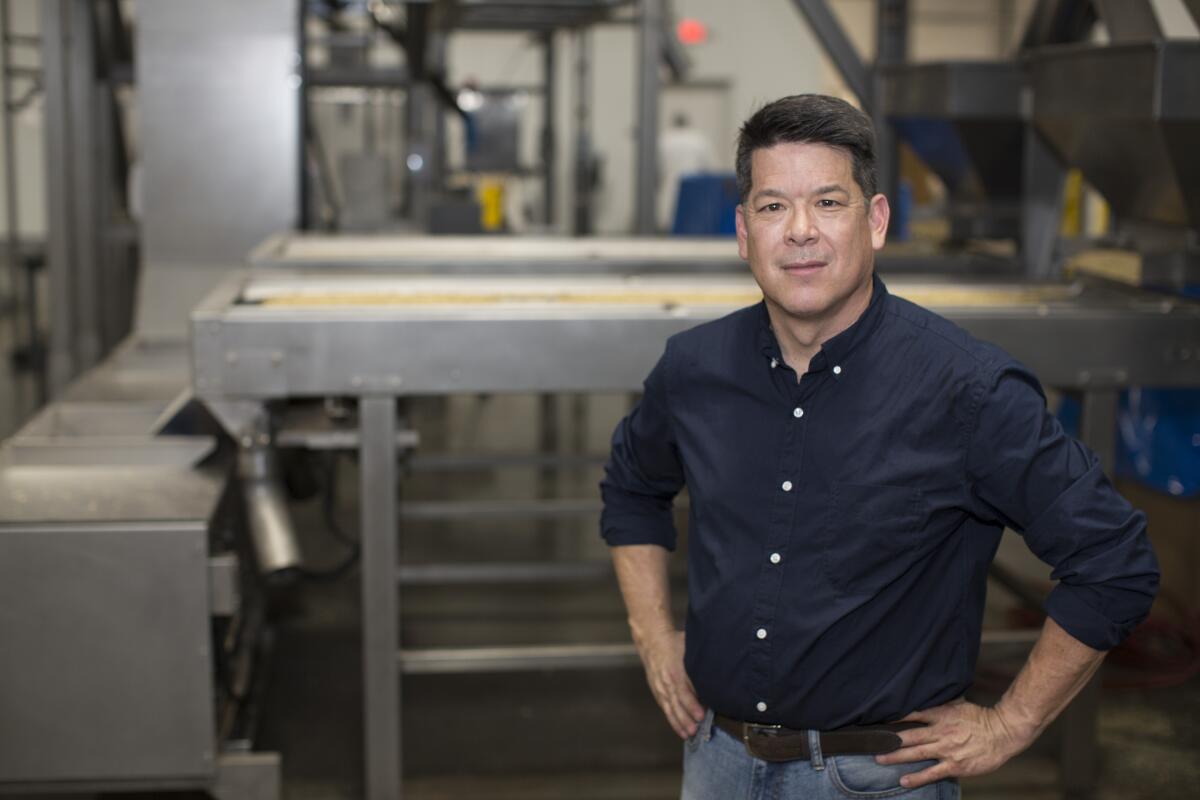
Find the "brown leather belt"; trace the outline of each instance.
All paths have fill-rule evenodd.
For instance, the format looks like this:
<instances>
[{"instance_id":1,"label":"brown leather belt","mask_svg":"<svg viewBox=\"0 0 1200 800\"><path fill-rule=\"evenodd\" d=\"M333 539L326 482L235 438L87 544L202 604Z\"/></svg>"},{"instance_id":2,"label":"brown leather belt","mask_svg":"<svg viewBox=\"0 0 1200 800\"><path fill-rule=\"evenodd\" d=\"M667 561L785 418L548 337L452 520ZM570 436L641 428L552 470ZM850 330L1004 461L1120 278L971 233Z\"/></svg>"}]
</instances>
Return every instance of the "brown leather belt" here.
<instances>
[{"instance_id":1,"label":"brown leather belt","mask_svg":"<svg viewBox=\"0 0 1200 800\"><path fill-rule=\"evenodd\" d=\"M742 741L751 755L762 760L774 762L811 759L808 731L790 729L780 726L741 722L715 713L713 721L714 725ZM922 722L897 722L874 725L846 727L819 733L822 756L853 755L878 755L894 751L901 746L900 731L922 727Z\"/></svg>"}]
</instances>

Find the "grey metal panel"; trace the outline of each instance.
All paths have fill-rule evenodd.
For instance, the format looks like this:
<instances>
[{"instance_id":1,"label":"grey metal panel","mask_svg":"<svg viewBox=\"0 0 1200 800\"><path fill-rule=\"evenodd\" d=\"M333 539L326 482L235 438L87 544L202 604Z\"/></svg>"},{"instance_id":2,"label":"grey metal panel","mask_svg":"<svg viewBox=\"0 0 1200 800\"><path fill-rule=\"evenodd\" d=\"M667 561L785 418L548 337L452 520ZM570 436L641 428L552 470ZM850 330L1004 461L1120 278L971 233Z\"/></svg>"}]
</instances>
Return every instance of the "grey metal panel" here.
<instances>
[{"instance_id":1,"label":"grey metal panel","mask_svg":"<svg viewBox=\"0 0 1200 800\"><path fill-rule=\"evenodd\" d=\"M206 524L195 522L183 524L148 524L0 526L0 687L0 784L16 781L55 781L204 776L213 770L213 720L207 591Z\"/></svg>"},{"instance_id":2,"label":"grey metal panel","mask_svg":"<svg viewBox=\"0 0 1200 800\"><path fill-rule=\"evenodd\" d=\"M97 519L136 522L207 520L211 515L224 484L224 476L203 470L121 467L45 467L8 465L0 467L0 524L53 523L86 523Z\"/></svg>"},{"instance_id":3,"label":"grey metal panel","mask_svg":"<svg viewBox=\"0 0 1200 800\"><path fill-rule=\"evenodd\" d=\"M110 469L162 467L186 468L197 464L213 452L217 446L214 438L199 436L107 436L58 438L54 437L24 436L0 446L0 465L19 467L92 467Z\"/></svg>"},{"instance_id":4,"label":"grey metal panel","mask_svg":"<svg viewBox=\"0 0 1200 800\"><path fill-rule=\"evenodd\" d=\"M143 250L146 278L139 298L138 325L141 330L184 332L187 310L204 291L269 233L292 226L298 214L299 95L297 13L296 0L221 0L199 4L183 0L155 0L137 3L137 79L144 172ZM199 271L190 294L160 275L178 267ZM203 275L212 274L212 280L204 286Z\"/></svg>"},{"instance_id":5,"label":"grey metal panel","mask_svg":"<svg viewBox=\"0 0 1200 800\"><path fill-rule=\"evenodd\" d=\"M948 61L890 66L882 69L885 111L890 116L914 116L947 117L1018 118L1020 114L1020 96L1022 81L1020 65L1014 62Z\"/></svg>"},{"instance_id":6,"label":"grey metal panel","mask_svg":"<svg viewBox=\"0 0 1200 800\"><path fill-rule=\"evenodd\" d=\"M1108 46L1065 46L1042 49L1028 59L1034 102L1033 123L1066 163L1080 167L1088 181L1104 195L1118 217L1200 229L1200 162L1194 145L1200 135L1200 91L1194 76L1200 73L1200 42L1177 40Z\"/></svg>"},{"instance_id":7,"label":"grey metal panel","mask_svg":"<svg viewBox=\"0 0 1200 800\"><path fill-rule=\"evenodd\" d=\"M163 403L109 403L87 402L59 402L45 407L18 432L17 438L29 436L44 437L121 436L148 435L165 407Z\"/></svg>"},{"instance_id":8,"label":"grey metal panel","mask_svg":"<svg viewBox=\"0 0 1200 800\"><path fill-rule=\"evenodd\" d=\"M134 336L128 339L106 360L70 385L63 394L63 401L73 403L161 403L164 407L178 400L191 384L188 362L190 349L185 339L149 340Z\"/></svg>"}]
</instances>

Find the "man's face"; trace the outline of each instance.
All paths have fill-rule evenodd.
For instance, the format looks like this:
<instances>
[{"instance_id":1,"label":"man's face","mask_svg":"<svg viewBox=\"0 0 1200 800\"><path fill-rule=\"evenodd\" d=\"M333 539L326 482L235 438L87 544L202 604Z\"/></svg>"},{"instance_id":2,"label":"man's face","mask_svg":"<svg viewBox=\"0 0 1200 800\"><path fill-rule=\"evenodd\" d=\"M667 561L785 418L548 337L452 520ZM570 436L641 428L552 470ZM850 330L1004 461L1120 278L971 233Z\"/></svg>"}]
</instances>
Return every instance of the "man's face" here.
<instances>
[{"instance_id":1,"label":"man's face","mask_svg":"<svg viewBox=\"0 0 1200 800\"><path fill-rule=\"evenodd\" d=\"M747 199L737 209L736 226L740 257L748 262L769 306L798 320L821 323L833 320L854 300L869 297L874 252L883 246L890 209L883 194L867 200L853 177L851 156L841 149L818 143L783 143L752 153L752 184Z\"/></svg>"}]
</instances>

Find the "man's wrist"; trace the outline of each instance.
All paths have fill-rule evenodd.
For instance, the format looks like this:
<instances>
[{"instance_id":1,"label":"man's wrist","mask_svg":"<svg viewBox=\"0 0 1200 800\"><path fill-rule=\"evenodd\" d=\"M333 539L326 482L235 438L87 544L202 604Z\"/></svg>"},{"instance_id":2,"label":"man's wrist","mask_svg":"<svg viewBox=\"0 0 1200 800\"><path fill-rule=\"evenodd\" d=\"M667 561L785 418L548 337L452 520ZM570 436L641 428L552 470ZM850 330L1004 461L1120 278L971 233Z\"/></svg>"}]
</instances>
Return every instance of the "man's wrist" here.
<instances>
[{"instance_id":1,"label":"man's wrist","mask_svg":"<svg viewBox=\"0 0 1200 800\"><path fill-rule=\"evenodd\" d=\"M652 647L660 642L669 638L677 633L672 622L668 619L651 623L644 622L640 623L630 618L629 623L633 642L639 651Z\"/></svg>"},{"instance_id":2,"label":"man's wrist","mask_svg":"<svg viewBox=\"0 0 1200 800\"><path fill-rule=\"evenodd\" d=\"M1019 704L1006 695L993 707L993 711L1010 739L1022 749L1037 738L1044 726L1043 721L1035 716L1020 708Z\"/></svg>"}]
</instances>

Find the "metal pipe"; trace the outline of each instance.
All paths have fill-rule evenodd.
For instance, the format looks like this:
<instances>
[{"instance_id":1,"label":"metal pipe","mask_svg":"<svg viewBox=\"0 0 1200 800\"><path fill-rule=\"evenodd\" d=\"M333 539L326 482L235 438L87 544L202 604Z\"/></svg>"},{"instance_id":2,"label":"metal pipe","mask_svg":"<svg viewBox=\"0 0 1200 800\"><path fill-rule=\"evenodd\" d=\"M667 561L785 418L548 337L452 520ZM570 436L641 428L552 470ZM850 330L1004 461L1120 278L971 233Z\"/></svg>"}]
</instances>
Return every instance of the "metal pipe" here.
<instances>
[{"instance_id":1,"label":"metal pipe","mask_svg":"<svg viewBox=\"0 0 1200 800\"><path fill-rule=\"evenodd\" d=\"M557 110L556 95L556 60L554 31L545 33L543 44L543 74L545 86L543 94L544 117L542 135L542 163L544 187L543 196L543 222L549 228L554 222L556 198L555 185L556 146L555 131Z\"/></svg>"},{"instance_id":2,"label":"metal pipe","mask_svg":"<svg viewBox=\"0 0 1200 800\"><path fill-rule=\"evenodd\" d=\"M102 356L99 327L99 275L102 255L99 244L96 196L110 190L109 186L98 186L96 163L98 119L95 82L95 49L93 15L90 0L69 0L69 35L65 64L68 71L67 90L71 121L68 143L71 153L71 201L74 205L71 231L75 305L75 344L76 368L81 371L95 365Z\"/></svg>"},{"instance_id":3,"label":"metal pipe","mask_svg":"<svg viewBox=\"0 0 1200 800\"><path fill-rule=\"evenodd\" d=\"M71 121L67 112L67 79L65 59L66 16L64 0L48 0L41 4L42 58L44 87L46 192L47 208L47 266L49 277L50 334L48 370L49 393L52 397L63 389L76 372L74 268L71 249L72 207L70 193L72 167L68 142Z\"/></svg>"},{"instance_id":4,"label":"metal pipe","mask_svg":"<svg viewBox=\"0 0 1200 800\"><path fill-rule=\"evenodd\" d=\"M22 345L20 289L23 283L21 279L15 144L12 120L13 111L11 97L10 57L9 48L11 40L11 18L8 0L0 0L0 24L3 30L3 37L0 41L0 64L3 70L0 76L0 101L3 105L3 121L6 213L7 233L7 254L10 278L10 290L13 300L12 327L12 339L14 351ZM32 355L33 341L28 343ZM27 309L27 313L32 313L32 309Z\"/></svg>"},{"instance_id":5,"label":"metal pipe","mask_svg":"<svg viewBox=\"0 0 1200 800\"><path fill-rule=\"evenodd\" d=\"M575 76L576 82L576 98L575 109L576 131L575 156L573 233L577 236L586 236L592 233L591 196L593 176L590 131L591 78L590 73L591 49L590 32L581 28L576 33L575 39L576 51Z\"/></svg>"},{"instance_id":6,"label":"metal pipe","mask_svg":"<svg viewBox=\"0 0 1200 800\"><path fill-rule=\"evenodd\" d=\"M256 554L259 571L265 575L280 575L296 570L302 565L301 556L295 532L287 507L285 491L279 478L276 453L269 446L256 443L239 451L239 471L242 481L251 538Z\"/></svg>"},{"instance_id":7,"label":"metal pipe","mask_svg":"<svg viewBox=\"0 0 1200 800\"><path fill-rule=\"evenodd\" d=\"M639 47L640 59L637 130L637 150L635 184L635 234L652 235L656 232L655 203L658 178L657 152L661 47L661 36L663 12L662 0L642 0L639 30Z\"/></svg>"}]
</instances>

